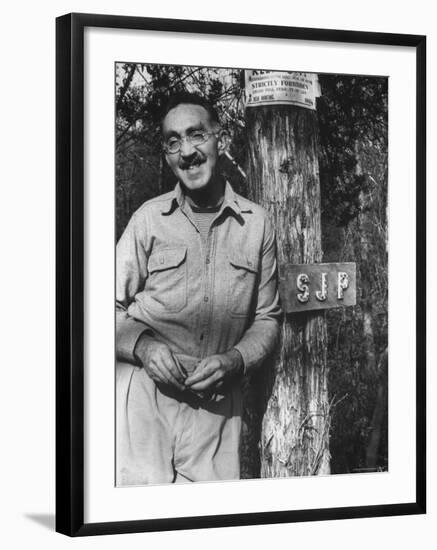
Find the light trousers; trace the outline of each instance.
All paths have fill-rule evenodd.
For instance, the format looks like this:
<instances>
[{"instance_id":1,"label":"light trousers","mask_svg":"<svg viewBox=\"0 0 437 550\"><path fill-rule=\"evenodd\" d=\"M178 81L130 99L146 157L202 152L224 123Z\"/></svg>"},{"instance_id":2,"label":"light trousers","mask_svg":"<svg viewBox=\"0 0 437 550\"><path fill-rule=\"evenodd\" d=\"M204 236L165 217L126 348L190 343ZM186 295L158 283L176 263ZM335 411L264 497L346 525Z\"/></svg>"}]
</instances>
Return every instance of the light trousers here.
<instances>
[{"instance_id":1,"label":"light trousers","mask_svg":"<svg viewBox=\"0 0 437 550\"><path fill-rule=\"evenodd\" d=\"M239 383L234 384L223 394L218 394L209 400L200 398L188 391L183 392L155 383L143 369L128 363L118 362L116 382L116 486L125 486L192 481L232 480L240 478L240 466L239 455L242 407L242 397ZM193 370L189 362L181 360L187 371Z\"/></svg>"}]
</instances>

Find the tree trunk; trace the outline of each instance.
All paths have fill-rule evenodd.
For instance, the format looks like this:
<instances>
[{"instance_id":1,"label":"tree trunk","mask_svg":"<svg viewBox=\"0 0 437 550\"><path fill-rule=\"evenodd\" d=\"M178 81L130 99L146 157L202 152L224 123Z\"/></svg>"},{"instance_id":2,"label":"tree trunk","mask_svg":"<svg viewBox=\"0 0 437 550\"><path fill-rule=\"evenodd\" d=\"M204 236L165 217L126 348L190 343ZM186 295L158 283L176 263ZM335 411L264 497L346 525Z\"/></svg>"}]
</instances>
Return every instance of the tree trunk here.
<instances>
[{"instance_id":1,"label":"tree trunk","mask_svg":"<svg viewBox=\"0 0 437 550\"><path fill-rule=\"evenodd\" d=\"M363 344L367 360L366 363L366 370L369 377L376 376L376 362L375 343L373 325L373 300L370 292L372 287L370 279L368 266L371 261L369 250L369 246L372 235L370 230L372 223L369 214L369 198L367 193L361 191L359 195L359 206L360 210L357 220L357 233L359 237L359 250L356 256L360 259L359 264L361 284L361 298L360 300L362 312L363 332ZM362 172L359 143L356 141L354 147L356 159L356 165L355 172L356 176L362 176Z\"/></svg>"},{"instance_id":2,"label":"tree trunk","mask_svg":"<svg viewBox=\"0 0 437 550\"><path fill-rule=\"evenodd\" d=\"M260 443L261 477L286 477L329 473L329 441L330 415L327 388L327 336L324 312L289 315L283 322L281 343L275 363L268 366L258 389L263 393L264 413ZM320 187L318 161L318 126L316 112L293 106L274 106L270 107L251 107L246 110L249 156L248 185L250 197L268 211L275 226L277 236L279 273L285 263L303 264L320 262L322 258L321 237Z\"/></svg>"},{"instance_id":3,"label":"tree trunk","mask_svg":"<svg viewBox=\"0 0 437 550\"><path fill-rule=\"evenodd\" d=\"M372 417L371 426L371 430L366 451L366 467L370 469L376 469L378 462L378 455L384 427L384 420L386 420L387 398L387 390L388 382L387 378L388 368L388 350L386 349L382 355L378 367L379 376L378 379L378 387L375 406Z\"/></svg>"}]
</instances>

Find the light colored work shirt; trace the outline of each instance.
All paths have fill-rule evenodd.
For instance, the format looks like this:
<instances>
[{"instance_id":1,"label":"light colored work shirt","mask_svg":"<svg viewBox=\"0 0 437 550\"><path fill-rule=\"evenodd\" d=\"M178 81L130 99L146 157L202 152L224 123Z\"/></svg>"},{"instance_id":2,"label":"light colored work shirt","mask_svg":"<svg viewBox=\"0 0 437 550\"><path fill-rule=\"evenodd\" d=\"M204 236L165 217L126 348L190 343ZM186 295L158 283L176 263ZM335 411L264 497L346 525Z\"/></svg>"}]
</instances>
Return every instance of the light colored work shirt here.
<instances>
[{"instance_id":1,"label":"light colored work shirt","mask_svg":"<svg viewBox=\"0 0 437 550\"><path fill-rule=\"evenodd\" d=\"M179 183L172 191L144 203L133 215L117 245L116 264L116 324L117 358L123 361L135 362L134 349L140 335L145 331L168 345L173 353L202 358L235 348L241 353L246 371L259 365L274 348L278 338L281 313L277 283L277 269L274 232L265 212L261 207L235 193L229 183L226 183L224 199L210 226L206 241L203 245L201 235Z\"/></svg>"}]
</instances>

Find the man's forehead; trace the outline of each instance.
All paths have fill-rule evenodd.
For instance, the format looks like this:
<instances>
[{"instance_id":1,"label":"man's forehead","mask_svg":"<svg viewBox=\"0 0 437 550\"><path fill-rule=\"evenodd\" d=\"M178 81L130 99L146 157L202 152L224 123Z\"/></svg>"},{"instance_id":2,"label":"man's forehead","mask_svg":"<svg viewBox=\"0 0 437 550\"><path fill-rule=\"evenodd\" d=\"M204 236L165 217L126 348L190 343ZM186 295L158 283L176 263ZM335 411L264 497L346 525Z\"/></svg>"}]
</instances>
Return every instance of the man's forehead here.
<instances>
[{"instance_id":1,"label":"man's forehead","mask_svg":"<svg viewBox=\"0 0 437 550\"><path fill-rule=\"evenodd\" d=\"M171 132L182 133L188 129L202 127L211 128L211 118L209 113L203 106L194 104L179 104L168 112L164 118L162 126L164 135Z\"/></svg>"}]
</instances>

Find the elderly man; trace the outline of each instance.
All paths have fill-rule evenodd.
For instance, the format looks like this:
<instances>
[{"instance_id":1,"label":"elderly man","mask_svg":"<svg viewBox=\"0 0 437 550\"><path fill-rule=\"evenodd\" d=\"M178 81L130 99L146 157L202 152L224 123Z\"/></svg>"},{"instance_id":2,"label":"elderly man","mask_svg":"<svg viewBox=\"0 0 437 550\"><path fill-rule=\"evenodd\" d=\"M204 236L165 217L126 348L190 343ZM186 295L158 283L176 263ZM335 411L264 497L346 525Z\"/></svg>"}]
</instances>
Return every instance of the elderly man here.
<instances>
[{"instance_id":1,"label":"elderly man","mask_svg":"<svg viewBox=\"0 0 437 550\"><path fill-rule=\"evenodd\" d=\"M219 157L226 151L227 135L221 130L216 111L201 97L194 94L181 94L170 98L162 122L163 143L166 161L179 181L174 190L144 203L133 215L117 246L116 285L117 311L117 394L116 398L117 418L117 486L178 482L238 479L240 475L239 452L242 406L241 379L264 360L273 349L278 336L281 311L278 298L274 231L262 208L235 193L218 171Z\"/></svg>"}]
</instances>

